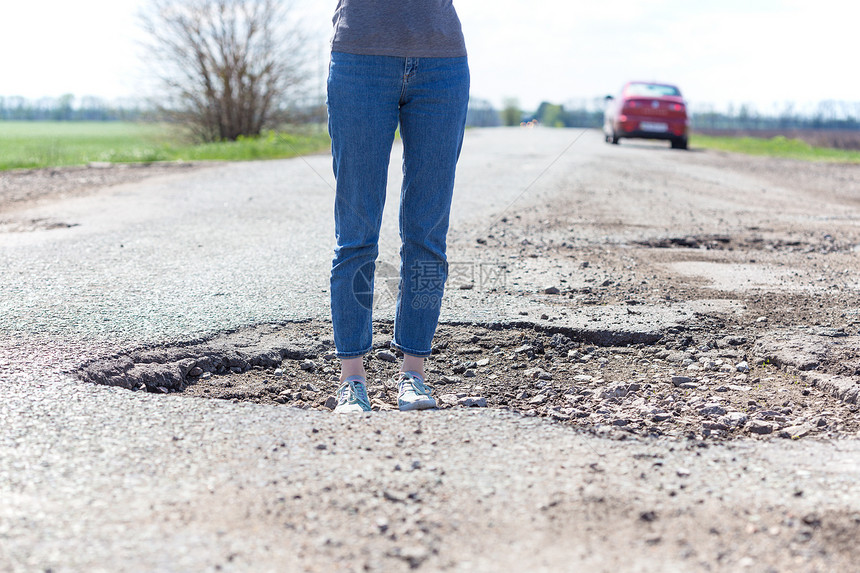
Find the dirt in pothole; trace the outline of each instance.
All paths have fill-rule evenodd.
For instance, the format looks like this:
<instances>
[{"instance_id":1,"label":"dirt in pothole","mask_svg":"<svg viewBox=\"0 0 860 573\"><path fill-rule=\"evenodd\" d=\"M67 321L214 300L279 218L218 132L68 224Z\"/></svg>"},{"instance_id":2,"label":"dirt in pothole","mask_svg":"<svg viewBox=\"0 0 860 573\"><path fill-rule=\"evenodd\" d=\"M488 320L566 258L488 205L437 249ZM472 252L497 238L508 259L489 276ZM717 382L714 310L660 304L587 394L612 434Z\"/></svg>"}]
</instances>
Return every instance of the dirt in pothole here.
<instances>
[{"instance_id":1,"label":"dirt in pothole","mask_svg":"<svg viewBox=\"0 0 860 573\"><path fill-rule=\"evenodd\" d=\"M753 341L739 335L721 336L711 329L693 332L674 329L657 344L620 347L598 347L573 340L564 334L528 328L488 328L472 326L440 325L435 341L436 348L425 369L439 408L496 408L512 410L526 416L539 416L606 435L623 436L627 434L703 439L837 437L858 433L857 406L839 401L798 376L770 365L766 357L753 355ZM338 362L331 349L299 359L282 361L278 367L229 370L229 364L208 364L210 372L191 369L185 395L330 411L338 382ZM366 359L369 393L374 410L396 410L396 390L389 381L399 368L399 355L388 347L392 325L377 323L374 350ZM321 348L331 347L327 325L318 322L286 326L296 334L321 340Z\"/></svg>"}]
</instances>

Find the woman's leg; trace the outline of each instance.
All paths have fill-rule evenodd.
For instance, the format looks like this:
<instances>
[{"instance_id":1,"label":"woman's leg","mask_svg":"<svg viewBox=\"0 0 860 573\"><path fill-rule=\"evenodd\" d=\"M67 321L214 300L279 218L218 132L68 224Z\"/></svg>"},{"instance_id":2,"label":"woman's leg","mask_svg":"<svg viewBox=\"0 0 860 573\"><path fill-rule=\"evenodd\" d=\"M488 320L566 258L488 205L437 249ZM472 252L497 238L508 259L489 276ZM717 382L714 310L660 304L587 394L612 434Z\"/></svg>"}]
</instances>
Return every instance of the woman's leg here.
<instances>
[{"instance_id":1,"label":"woman's leg","mask_svg":"<svg viewBox=\"0 0 860 573\"><path fill-rule=\"evenodd\" d=\"M333 53L328 80L329 133L332 139L333 170L336 179L335 216L336 247L331 272L331 307L335 343L338 356L344 360L342 380L351 375L364 375L360 358L371 349L373 292L375 262L378 252L378 239L385 197L390 153L398 120L398 102L401 92L402 59Z\"/></svg>"},{"instance_id":2,"label":"woman's leg","mask_svg":"<svg viewBox=\"0 0 860 573\"><path fill-rule=\"evenodd\" d=\"M448 268L446 256L446 241L456 168L462 144L469 96L469 72L466 58L407 58L405 72L407 80L400 108L400 129L404 150L403 166L404 178L401 194L400 216L401 256L401 286L397 304L394 331L394 345L410 357L421 360L431 354L431 342L437 326Z\"/></svg>"},{"instance_id":3,"label":"woman's leg","mask_svg":"<svg viewBox=\"0 0 860 573\"><path fill-rule=\"evenodd\" d=\"M400 371L403 372L413 372L418 374L422 379L426 379L424 368L425 358L413 356L404 353L404 359Z\"/></svg>"}]
</instances>

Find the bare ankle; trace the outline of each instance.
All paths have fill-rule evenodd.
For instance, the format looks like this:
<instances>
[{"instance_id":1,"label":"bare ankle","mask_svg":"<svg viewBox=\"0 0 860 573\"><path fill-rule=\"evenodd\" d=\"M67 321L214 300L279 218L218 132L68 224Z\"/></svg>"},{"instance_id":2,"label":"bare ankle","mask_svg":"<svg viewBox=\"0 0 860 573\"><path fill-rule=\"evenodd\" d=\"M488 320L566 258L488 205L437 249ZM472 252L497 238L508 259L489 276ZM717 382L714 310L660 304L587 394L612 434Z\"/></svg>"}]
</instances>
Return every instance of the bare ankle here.
<instances>
[{"instance_id":1,"label":"bare ankle","mask_svg":"<svg viewBox=\"0 0 860 573\"><path fill-rule=\"evenodd\" d=\"M425 358L413 356L404 353L404 359L401 368L401 372L414 372L418 374L423 378L425 378L424 369Z\"/></svg>"},{"instance_id":2,"label":"bare ankle","mask_svg":"<svg viewBox=\"0 0 860 573\"><path fill-rule=\"evenodd\" d=\"M341 383L351 376L360 376L366 379L366 373L363 362L363 356L354 358L344 359L341 360L341 368L340 381Z\"/></svg>"}]
</instances>

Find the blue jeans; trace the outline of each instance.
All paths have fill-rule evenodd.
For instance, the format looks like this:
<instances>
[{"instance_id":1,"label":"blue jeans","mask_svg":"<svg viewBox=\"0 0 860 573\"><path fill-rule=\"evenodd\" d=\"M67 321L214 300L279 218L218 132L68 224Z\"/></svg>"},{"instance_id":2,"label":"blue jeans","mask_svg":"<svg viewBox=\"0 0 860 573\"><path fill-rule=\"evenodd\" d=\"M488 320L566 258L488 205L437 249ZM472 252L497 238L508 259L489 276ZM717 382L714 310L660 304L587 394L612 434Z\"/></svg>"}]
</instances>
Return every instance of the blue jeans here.
<instances>
[{"instance_id":1,"label":"blue jeans","mask_svg":"<svg viewBox=\"0 0 860 573\"><path fill-rule=\"evenodd\" d=\"M469 95L469 72L467 58L413 58L360 55L337 52L331 54L327 99L334 174L336 179L335 218L336 246L331 275L331 304L335 344L339 358L360 357L371 350L374 281L379 235L386 192L388 167L395 133L399 124L403 150L403 183L401 191L399 218L401 264L394 323L394 346L411 356L424 357L431 355L431 342L437 326L447 272L446 243L456 166L462 145Z\"/></svg>"}]
</instances>

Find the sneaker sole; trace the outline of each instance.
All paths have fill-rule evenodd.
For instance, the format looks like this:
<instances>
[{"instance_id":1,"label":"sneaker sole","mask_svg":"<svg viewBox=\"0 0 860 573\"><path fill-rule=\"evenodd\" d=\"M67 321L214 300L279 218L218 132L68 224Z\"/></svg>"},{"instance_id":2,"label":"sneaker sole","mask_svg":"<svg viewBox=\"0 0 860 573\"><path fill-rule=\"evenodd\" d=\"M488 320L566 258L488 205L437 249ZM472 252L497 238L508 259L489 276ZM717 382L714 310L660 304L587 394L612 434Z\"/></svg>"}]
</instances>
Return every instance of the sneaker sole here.
<instances>
[{"instance_id":1,"label":"sneaker sole","mask_svg":"<svg viewBox=\"0 0 860 573\"><path fill-rule=\"evenodd\" d=\"M351 406L339 407L335 407L334 413L342 414L357 413L368 412L372 410L366 410L356 405L349 405Z\"/></svg>"},{"instance_id":2,"label":"sneaker sole","mask_svg":"<svg viewBox=\"0 0 860 573\"><path fill-rule=\"evenodd\" d=\"M427 400L422 400L413 402L403 403L399 403L399 409L403 411L422 410L436 408L436 401L433 399L429 399Z\"/></svg>"}]
</instances>

